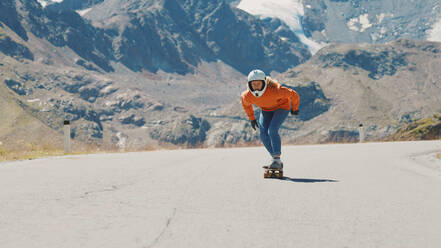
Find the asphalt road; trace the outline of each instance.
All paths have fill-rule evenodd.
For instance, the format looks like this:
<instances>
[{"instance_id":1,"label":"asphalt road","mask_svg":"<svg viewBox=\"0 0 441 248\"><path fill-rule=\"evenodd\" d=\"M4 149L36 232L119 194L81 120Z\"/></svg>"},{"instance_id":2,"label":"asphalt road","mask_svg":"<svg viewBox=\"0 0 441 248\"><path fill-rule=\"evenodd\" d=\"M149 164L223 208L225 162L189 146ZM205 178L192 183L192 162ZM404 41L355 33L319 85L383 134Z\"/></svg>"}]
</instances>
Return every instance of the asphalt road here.
<instances>
[{"instance_id":1,"label":"asphalt road","mask_svg":"<svg viewBox=\"0 0 441 248\"><path fill-rule=\"evenodd\" d=\"M108 154L54 158L0 164L0 248L33 247L94 247L116 248L141 247L279 247L384 247L410 248L439 247L441 243L441 161L434 158L434 151L441 151L441 141L429 142L377 143L342 145L286 146L282 149L286 179L264 179L262 165L268 162L269 158L263 147L249 148L160 151L140 153Z\"/></svg>"}]
</instances>

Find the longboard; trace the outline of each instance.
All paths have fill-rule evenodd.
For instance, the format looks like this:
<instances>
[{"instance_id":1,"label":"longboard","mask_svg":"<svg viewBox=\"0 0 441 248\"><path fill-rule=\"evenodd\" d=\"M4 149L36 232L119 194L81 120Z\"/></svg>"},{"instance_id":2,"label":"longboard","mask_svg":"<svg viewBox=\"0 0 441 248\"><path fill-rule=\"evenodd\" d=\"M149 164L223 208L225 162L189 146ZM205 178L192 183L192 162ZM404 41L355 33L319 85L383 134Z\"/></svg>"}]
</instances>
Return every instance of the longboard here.
<instances>
[{"instance_id":1,"label":"longboard","mask_svg":"<svg viewBox=\"0 0 441 248\"><path fill-rule=\"evenodd\" d=\"M263 166L264 170L265 168L264 174L264 178L274 178L283 179L283 167L279 169L270 169L269 166Z\"/></svg>"}]
</instances>

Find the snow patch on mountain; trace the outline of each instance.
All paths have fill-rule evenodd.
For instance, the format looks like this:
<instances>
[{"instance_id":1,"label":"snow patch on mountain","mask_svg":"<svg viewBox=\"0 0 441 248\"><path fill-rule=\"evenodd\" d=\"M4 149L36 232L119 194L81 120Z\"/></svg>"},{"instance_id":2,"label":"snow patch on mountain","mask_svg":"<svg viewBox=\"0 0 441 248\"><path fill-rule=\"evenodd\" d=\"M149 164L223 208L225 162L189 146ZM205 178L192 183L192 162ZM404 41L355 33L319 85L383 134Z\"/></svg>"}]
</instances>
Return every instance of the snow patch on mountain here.
<instances>
[{"instance_id":1,"label":"snow patch on mountain","mask_svg":"<svg viewBox=\"0 0 441 248\"><path fill-rule=\"evenodd\" d=\"M380 13L382 14L377 15L377 21L379 24L383 22L383 21L386 16L386 14L384 13Z\"/></svg>"},{"instance_id":2,"label":"snow patch on mountain","mask_svg":"<svg viewBox=\"0 0 441 248\"><path fill-rule=\"evenodd\" d=\"M325 44L321 44L309 39L305 36L301 22L304 14L304 10L302 0L241 0L237 8L241 9L253 15L259 16L262 18L270 17L279 19L286 23L291 29L299 38L301 42L308 46L309 50L314 54L323 47L325 46Z\"/></svg>"},{"instance_id":3,"label":"snow patch on mountain","mask_svg":"<svg viewBox=\"0 0 441 248\"><path fill-rule=\"evenodd\" d=\"M375 17L377 17L377 24L381 24L386 18L393 18L394 16L394 14L390 13L381 13Z\"/></svg>"},{"instance_id":4,"label":"snow patch on mountain","mask_svg":"<svg viewBox=\"0 0 441 248\"><path fill-rule=\"evenodd\" d=\"M92 8L86 8L88 9L78 10L77 13L81 16L83 16L87 14Z\"/></svg>"},{"instance_id":5,"label":"snow patch on mountain","mask_svg":"<svg viewBox=\"0 0 441 248\"><path fill-rule=\"evenodd\" d=\"M47 6L48 5L55 3L60 3L64 1L62 0L37 0L43 8Z\"/></svg>"},{"instance_id":6,"label":"snow patch on mountain","mask_svg":"<svg viewBox=\"0 0 441 248\"><path fill-rule=\"evenodd\" d=\"M347 24L348 28L354 31L359 32L365 32L368 28L372 27L372 25L369 21L368 16L369 18L368 14L363 14L358 17L350 19L348 23ZM385 16L380 16L379 19L379 21L383 21L383 20Z\"/></svg>"},{"instance_id":7,"label":"snow patch on mountain","mask_svg":"<svg viewBox=\"0 0 441 248\"><path fill-rule=\"evenodd\" d=\"M440 17L439 21L434 24L433 28L429 31L428 40L431 41L441 42L441 19Z\"/></svg>"}]
</instances>

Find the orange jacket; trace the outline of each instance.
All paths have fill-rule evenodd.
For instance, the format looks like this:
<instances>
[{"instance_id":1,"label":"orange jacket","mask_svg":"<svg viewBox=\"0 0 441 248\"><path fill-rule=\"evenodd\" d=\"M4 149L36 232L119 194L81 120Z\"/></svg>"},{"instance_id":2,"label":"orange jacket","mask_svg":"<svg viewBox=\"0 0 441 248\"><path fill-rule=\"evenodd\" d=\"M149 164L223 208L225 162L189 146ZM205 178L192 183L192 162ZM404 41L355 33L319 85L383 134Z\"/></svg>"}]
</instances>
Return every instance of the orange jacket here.
<instances>
[{"instance_id":1,"label":"orange jacket","mask_svg":"<svg viewBox=\"0 0 441 248\"><path fill-rule=\"evenodd\" d=\"M255 97L250 91L244 91L241 95L241 99L243 107L250 120L255 120L254 111L252 105L256 105L264 111L273 111L279 109L294 110L298 110L299 104L299 97L296 91L289 88L285 87L278 83L273 82L271 87L270 84L263 95L259 97Z\"/></svg>"}]
</instances>

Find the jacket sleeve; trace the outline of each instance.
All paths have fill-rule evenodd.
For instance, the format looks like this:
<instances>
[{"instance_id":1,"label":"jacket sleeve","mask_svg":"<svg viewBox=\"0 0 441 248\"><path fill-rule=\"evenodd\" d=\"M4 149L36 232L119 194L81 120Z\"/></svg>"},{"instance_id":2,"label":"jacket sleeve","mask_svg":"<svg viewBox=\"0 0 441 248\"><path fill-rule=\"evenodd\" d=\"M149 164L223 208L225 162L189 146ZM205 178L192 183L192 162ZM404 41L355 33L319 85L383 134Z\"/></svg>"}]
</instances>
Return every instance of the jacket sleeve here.
<instances>
[{"instance_id":1,"label":"jacket sleeve","mask_svg":"<svg viewBox=\"0 0 441 248\"><path fill-rule=\"evenodd\" d=\"M298 110L300 102L300 99L298 94L296 91L286 87L283 87L284 96L288 98L290 101L292 110Z\"/></svg>"},{"instance_id":2,"label":"jacket sleeve","mask_svg":"<svg viewBox=\"0 0 441 248\"><path fill-rule=\"evenodd\" d=\"M255 120L255 115L254 110L251 103L246 100L246 93L245 93L241 95L241 99L242 105L246 113L251 121L254 120Z\"/></svg>"}]
</instances>

